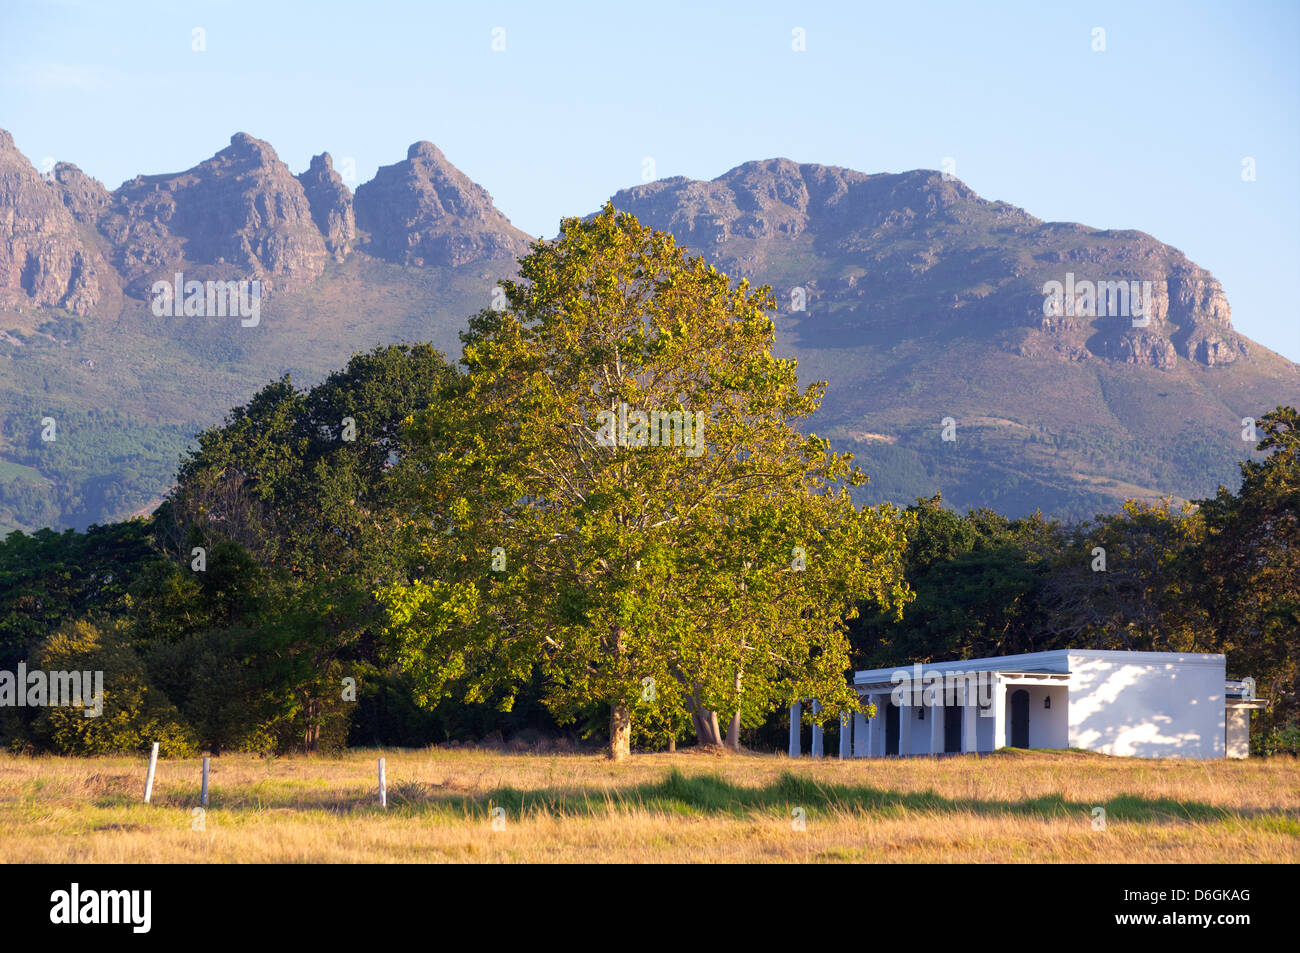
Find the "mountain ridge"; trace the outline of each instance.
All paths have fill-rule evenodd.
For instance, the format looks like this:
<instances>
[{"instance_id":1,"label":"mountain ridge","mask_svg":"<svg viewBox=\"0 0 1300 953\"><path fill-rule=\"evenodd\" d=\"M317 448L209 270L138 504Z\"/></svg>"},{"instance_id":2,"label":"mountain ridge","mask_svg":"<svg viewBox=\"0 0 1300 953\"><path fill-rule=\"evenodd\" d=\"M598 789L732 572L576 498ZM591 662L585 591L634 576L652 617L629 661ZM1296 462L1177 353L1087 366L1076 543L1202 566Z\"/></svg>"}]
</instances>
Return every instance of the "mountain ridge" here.
<instances>
[{"instance_id":1,"label":"mountain ridge","mask_svg":"<svg viewBox=\"0 0 1300 953\"><path fill-rule=\"evenodd\" d=\"M774 287L779 352L799 358L801 379L831 381L825 403L810 425L854 453L874 479L860 499L903 501L941 489L952 503L1086 516L1129 495L1195 496L1233 478L1233 462L1251 450L1238 435L1242 418L1300 398L1300 368L1235 331L1226 295L1210 272L1145 232L1044 221L1009 203L985 200L959 180L928 169L879 174L777 158L744 162L710 181L676 177L619 190L610 200L732 275ZM432 142L420 141L352 192L322 151L296 176L267 142L236 132L227 147L183 172L138 176L111 191L69 162L43 177L0 129L0 424L0 527L85 524L131 513L162 490L188 437L282 373L309 384L358 350L398 340L430 340L454 357L467 316L489 305L494 281L511 275L530 241ZM266 297L261 325L249 331L220 320L159 320L149 313L149 289L179 271L188 279L261 279ZM1061 296L1054 314L1043 288L1068 277L1085 283L1150 282L1148 320L1087 312L1085 297ZM42 445L35 423L48 413L68 422L69 444ZM956 422L957 441L939 439L943 419Z\"/></svg>"}]
</instances>

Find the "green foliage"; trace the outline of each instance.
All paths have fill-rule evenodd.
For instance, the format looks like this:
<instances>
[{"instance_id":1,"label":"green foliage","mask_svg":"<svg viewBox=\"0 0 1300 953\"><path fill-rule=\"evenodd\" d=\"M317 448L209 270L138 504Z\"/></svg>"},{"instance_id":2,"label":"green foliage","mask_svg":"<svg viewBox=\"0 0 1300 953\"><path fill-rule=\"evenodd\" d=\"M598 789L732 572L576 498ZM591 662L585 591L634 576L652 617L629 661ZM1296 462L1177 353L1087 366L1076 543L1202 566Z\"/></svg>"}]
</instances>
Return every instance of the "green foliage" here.
<instances>
[{"instance_id":1,"label":"green foliage","mask_svg":"<svg viewBox=\"0 0 1300 953\"><path fill-rule=\"evenodd\" d=\"M1060 551L1063 538L1061 526L1037 516L1014 521L988 510L974 510L963 517L944 507L938 494L907 508L915 523L905 555L905 575L916 596L897 622L884 613L867 611L854 629L856 659L862 667L884 666L905 661L929 661L1041 650L1052 646L1044 644L1042 594L1053 556Z\"/></svg>"},{"instance_id":2,"label":"green foliage","mask_svg":"<svg viewBox=\"0 0 1300 953\"><path fill-rule=\"evenodd\" d=\"M0 546L0 655L9 664L55 652L104 659L113 711L85 726L59 712L36 720L7 715L0 728L14 744L37 743L72 752L133 748L152 731L175 752L198 743L210 749L273 751L338 747L345 743L355 701L345 697L344 676L375 684L392 677L384 670L373 587L399 572L391 563L396 516L388 472L402 452L400 425L415 410L433 406L456 381L454 371L428 345L386 347L360 355L311 391L297 391L286 378L268 386L218 428L204 433L182 466L175 489L153 519L66 533L11 534ZM72 640L58 628L66 619L92 627ZM192 564L195 547L203 549L203 569ZM97 619L111 619L100 638Z\"/></svg>"},{"instance_id":3,"label":"green foliage","mask_svg":"<svg viewBox=\"0 0 1300 953\"><path fill-rule=\"evenodd\" d=\"M128 586L137 573L156 555L151 545L149 524L143 520L93 527L83 533L68 530L60 534L46 528L31 535L17 532L0 541L0 668L10 669L20 660L31 657L38 645L66 619L82 618L91 612L122 613L129 607Z\"/></svg>"},{"instance_id":4,"label":"green foliage","mask_svg":"<svg viewBox=\"0 0 1300 953\"><path fill-rule=\"evenodd\" d=\"M1077 526L1057 563L1045 596L1049 614L1047 629L1067 647L1149 651L1211 651L1205 620L1190 597L1197 581L1194 565L1203 531L1203 522L1195 507L1189 504L1175 509L1167 498L1154 504L1129 501L1119 513L1100 516L1091 523Z\"/></svg>"},{"instance_id":5,"label":"green foliage","mask_svg":"<svg viewBox=\"0 0 1300 953\"><path fill-rule=\"evenodd\" d=\"M1293 757L1300 756L1300 725L1293 723L1285 726L1255 733L1252 746L1252 754L1263 756L1288 755Z\"/></svg>"},{"instance_id":6,"label":"green foliage","mask_svg":"<svg viewBox=\"0 0 1300 953\"><path fill-rule=\"evenodd\" d=\"M40 646L35 659L36 667L48 671L103 672L103 712L97 717L87 717L84 707L48 707L41 709L33 727L33 736L64 754L91 755L148 750L155 741L165 756L185 756L196 752L196 737L169 699L151 683L144 665L130 644L128 633L121 623L102 626L80 621L63 625Z\"/></svg>"},{"instance_id":7,"label":"green foliage","mask_svg":"<svg viewBox=\"0 0 1300 953\"><path fill-rule=\"evenodd\" d=\"M536 245L520 267L521 282L502 282L507 306L472 318L462 358L469 370L465 395L440 414L422 413L411 424L412 455L402 462L414 514L407 525L418 568L409 582L382 589L399 658L428 704L457 691L470 703L501 690L503 711L513 704L512 688L542 671L548 707L563 723L602 703L610 708L611 755L624 754L634 717L674 732L671 712L689 711L702 741L716 741L718 710L758 720L775 706L812 694L824 700L827 717L857 705L844 677L849 666L842 622L862 598L893 606L907 596L900 574L905 522L892 507L858 511L846 491L862 477L823 440L793 428L817 408L825 385L799 389L794 361L774 359L771 290L737 283L678 248L672 238L608 207L591 221L564 220L559 242ZM703 414L698 447L639 445L602 430L625 406L639 413Z\"/></svg>"},{"instance_id":8,"label":"green foliage","mask_svg":"<svg viewBox=\"0 0 1300 953\"><path fill-rule=\"evenodd\" d=\"M342 680L380 661L377 630L381 621L372 594L375 585L396 575L392 543L398 523L389 471L403 452L401 423L415 411L437 405L458 384L453 370L432 347L399 345L354 356L347 366L307 392L296 390L287 377L264 388L248 404L233 411L223 426L204 433L178 473L178 484L159 516L169 545L187 556L197 546L207 550L207 571L186 577L186 570L163 576L148 631L153 640L171 640L198 627L247 630L235 642L253 670L225 675L257 698L257 716L228 733L220 705L209 698L196 718L209 727L208 743L315 749L344 743L352 702L343 700Z\"/></svg>"},{"instance_id":9,"label":"green foliage","mask_svg":"<svg viewBox=\"0 0 1300 953\"><path fill-rule=\"evenodd\" d=\"M1260 694L1273 700L1267 723L1284 724L1300 714L1300 410L1280 406L1258 420L1261 437L1257 450L1267 457L1241 463L1242 485L1235 495L1222 486L1214 497L1200 502L1206 537L1192 568L1198 580L1196 598L1211 627L1215 644L1228 653L1232 670L1255 676Z\"/></svg>"}]
</instances>

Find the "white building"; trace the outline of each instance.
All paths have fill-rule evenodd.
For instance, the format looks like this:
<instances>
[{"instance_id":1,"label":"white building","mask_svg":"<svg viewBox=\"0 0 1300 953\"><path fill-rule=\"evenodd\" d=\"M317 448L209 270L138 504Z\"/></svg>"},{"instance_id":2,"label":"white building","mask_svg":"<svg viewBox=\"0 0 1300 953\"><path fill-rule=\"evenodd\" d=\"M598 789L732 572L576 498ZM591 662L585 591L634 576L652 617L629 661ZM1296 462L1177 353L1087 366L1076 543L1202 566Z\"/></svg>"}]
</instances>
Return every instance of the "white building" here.
<instances>
[{"instance_id":1,"label":"white building","mask_svg":"<svg viewBox=\"0 0 1300 953\"><path fill-rule=\"evenodd\" d=\"M1071 649L992 658L932 663L856 672L853 685L862 701L877 706L874 719L859 715L841 720L840 758L994 751L1003 747L1060 749L1075 748L1116 755L1208 759L1249 755L1249 711L1266 705L1254 696L1253 680L1227 681L1223 654L1075 650ZM791 707L790 756L801 753L801 705ZM812 726L812 757L822 756L822 730Z\"/></svg>"}]
</instances>

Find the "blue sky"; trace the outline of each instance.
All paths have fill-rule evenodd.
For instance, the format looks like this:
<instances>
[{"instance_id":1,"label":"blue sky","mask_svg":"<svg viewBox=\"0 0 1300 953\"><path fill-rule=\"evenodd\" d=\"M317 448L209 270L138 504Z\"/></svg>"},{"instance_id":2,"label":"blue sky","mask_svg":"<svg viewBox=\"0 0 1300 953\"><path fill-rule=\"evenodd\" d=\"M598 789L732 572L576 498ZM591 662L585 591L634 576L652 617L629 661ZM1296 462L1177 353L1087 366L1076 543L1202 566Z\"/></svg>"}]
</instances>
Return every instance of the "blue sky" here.
<instances>
[{"instance_id":1,"label":"blue sky","mask_svg":"<svg viewBox=\"0 0 1300 953\"><path fill-rule=\"evenodd\" d=\"M186 169L221 148L240 129L269 141L296 173L320 150L354 163L357 186L419 139L432 140L529 234L552 236L562 215L590 213L618 189L641 182L644 158L653 157L655 175L713 178L747 160L780 156L874 172L937 167L952 157L956 175L986 198L1006 200L1043 219L1143 230L1178 248L1222 280L1241 332L1300 362L1296 285L1300 267L1300 2L1155 3L691 3L615 4L178 2L138 3L7 0L0 18L0 123L38 167L47 158L74 162L112 188L133 175ZM1255 159L1256 181L1242 181L1244 158ZM791 49L794 29L804 30L806 50ZM1105 51L1094 51L1094 29L1104 28ZM492 50L495 28L504 29L504 51ZM205 50L195 51L195 28L202 29Z\"/></svg>"}]
</instances>

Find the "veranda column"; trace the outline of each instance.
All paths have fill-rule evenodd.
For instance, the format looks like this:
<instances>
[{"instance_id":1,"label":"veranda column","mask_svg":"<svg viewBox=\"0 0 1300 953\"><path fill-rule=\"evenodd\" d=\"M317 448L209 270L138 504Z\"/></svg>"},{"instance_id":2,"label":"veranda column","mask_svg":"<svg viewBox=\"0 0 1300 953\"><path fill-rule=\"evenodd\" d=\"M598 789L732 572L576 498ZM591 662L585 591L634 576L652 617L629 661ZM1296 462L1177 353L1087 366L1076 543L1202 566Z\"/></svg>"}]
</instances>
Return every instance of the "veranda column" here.
<instances>
[{"instance_id":1,"label":"veranda column","mask_svg":"<svg viewBox=\"0 0 1300 953\"><path fill-rule=\"evenodd\" d=\"M993 740L992 745L993 751L1006 746L1006 719L1005 714L1006 686L1001 676L995 676L993 688Z\"/></svg>"},{"instance_id":2,"label":"veranda column","mask_svg":"<svg viewBox=\"0 0 1300 953\"><path fill-rule=\"evenodd\" d=\"M812 728L811 756L814 758L823 758L823 736L822 727L818 722L814 721ZM821 710L821 706L819 700L813 699L812 704L812 711L814 715L818 714Z\"/></svg>"},{"instance_id":3,"label":"veranda column","mask_svg":"<svg viewBox=\"0 0 1300 953\"><path fill-rule=\"evenodd\" d=\"M935 756L944 752L944 733L943 728L944 716L943 699L940 690L936 690L930 697L931 703L927 716L931 719L930 730L930 753Z\"/></svg>"},{"instance_id":4,"label":"veranda column","mask_svg":"<svg viewBox=\"0 0 1300 953\"><path fill-rule=\"evenodd\" d=\"M840 718L839 751L839 757L842 759L847 759L851 757L852 749L852 723L847 712L842 712Z\"/></svg>"},{"instance_id":5,"label":"veranda column","mask_svg":"<svg viewBox=\"0 0 1300 953\"><path fill-rule=\"evenodd\" d=\"M870 720L868 729L869 749L871 757L882 757L885 750L885 708L883 699L878 695L874 694L869 697L875 705L877 713L875 717Z\"/></svg>"},{"instance_id":6,"label":"veranda column","mask_svg":"<svg viewBox=\"0 0 1300 953\"><path fill-rule=\"evenodd\" d=\"M869 721L864 714L859 712L854 714L853 739L853 748L854 758L871 757L870 744L870 736Z\"/></svg>"},{"instance_id":7,"label":"veranda column","mask_svg":"<svg viewBox=\"0 0 1300 953\"><path fill-rule=\"evenodd\" d=\"M963 753L975 753L977 749L977 727L976 718L978 714L978 699L973 687L968 679L962 684L963 721L963 734L962 749Z\"/></svg>"},{"instance_id":8,"label":"veranda column","mask_svg":"<svg viewBox=\"0 0 1300 953\"><path fill-rule=\"evenodd\" d=\"M898 756L904 756L912 753L911 748L912 720L915 716L913 707L907 703L899 705L898 723L899 727L898 746Z\"/></svg>"},{"instance_id":9,"label":"veranda column","mask_svg":"<svg viewBox=\"0 0 1300 953\"><path fill-rule=\"evenodd\" d=\"M801 754L801 703L797 702L790 709L789 736L789 757L798 758Z\"/></svg>"}]
</instances>

